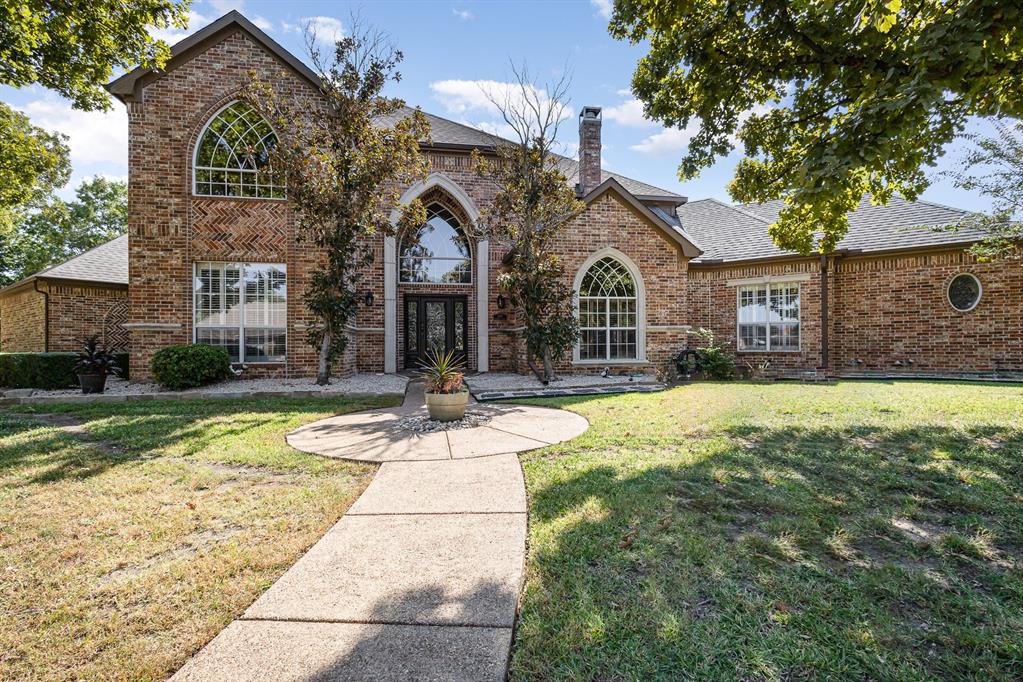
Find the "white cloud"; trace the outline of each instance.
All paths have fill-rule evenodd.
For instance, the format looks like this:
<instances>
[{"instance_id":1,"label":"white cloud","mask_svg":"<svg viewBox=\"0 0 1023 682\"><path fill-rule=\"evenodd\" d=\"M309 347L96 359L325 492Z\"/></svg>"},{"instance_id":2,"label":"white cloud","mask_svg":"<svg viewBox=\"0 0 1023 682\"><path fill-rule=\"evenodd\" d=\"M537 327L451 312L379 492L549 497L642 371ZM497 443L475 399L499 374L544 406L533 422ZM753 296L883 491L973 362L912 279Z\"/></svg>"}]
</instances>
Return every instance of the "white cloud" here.
<instances>
[{"instance_id":1,"label":"white cloud","mask_svg":"<svg viewBox=\"0 0 1023 682\"><path fill-rule=\"evenodd\" d=\"M474 18L474 14L467 10L460 10L456 8L452 8L452 11L455 16L461 20L466 21L470 20Z\"/></svg>"},{"instance_id":2,"label":"white cloud","mask_svg":"<svg viewBox=\"0 0 1023 682\"><path fill-rule=\"evenodd\" d=\"M108 112L84 112L72 108L69 102L49 98L29 102L18 108L30 117L34 124L51 131L57 131L67 135L71 158L73 166L97 163L113 164L122 169L127 167L128 125L126 110L118 105Z\"/></svg>"},{"instance_id":3,"label":"white cloud","mask_svg":"<svg viewBox=\"0 0 1023 682\"><path fill-rule=\"evenodd\" d=\"M210 23L213 20L192 10L189 10L187 14L187 29L169 28L159 28L151 27L149 32L153 37L173 45L193 33L200 28Z\"/></svg>"},{"instance_id":4,"label":"white cloud","mask_svg":"<svg viewBox=\"0 0 1023 682\"><path fill-rule=\"evenodd\" d=\"M611 18L613 6L612 4L612 0L591 0L591 5L596 8L597 12L602 18L607 19Z\"/></svg>"},{"instance_id":5,"label":"white cloud","mask_svg":"<svg viewBox=\"0 0 1023 682\"><path fill-rule=\"evenodd\" d=\"M644 116L642 103L638 99L632 98L616 106L608 107L603 109L603 118L611 120L623 126L642 128L658 125L653 121Z\"/></svg>"},{"instance_id":6,"label":"white cloud","mask_svg":"<svg viewBox=\"0 0 1023 682\"><path fill-rule=\"evenodd\" d=\"M448 112L461 115L474 111L494 115L500 113L499 108L490 100L493 98L500 102L508 101L514 106L521 101L522 91L518 83L483 80L470 80L450 79L429 83L435 99L443 105ZM574 110L569 106L565 106L562 111L561 120L574 117ZM546 93L536 91L542 101L547 101Z\"/></svg>"},{"instance_id":7,"label":"white cloud","mask_svg":"<svg viewBox=\"0 0 1023 682\"><path fill-rule=\"evenodd\" d=\"M326 44L335 44L344 34L343 25L341 21L335 17L325 16L315 16L302 18L302 26L309 25L319 42Z\"/></svg>"},{"instance_id":8,"label":"white cloud","mask_svg":"<svg viewBox=\"0 0 1023 682\"><path fill-rule=\"evenodd\" d=\"M699 129L699 124L691 123L684 129L666 128L660 132L648 137L641 142L629 147L634 151L650 155L658 155L677 152L686 148Z\"/></svg>"},{"instance_id":9,"label":"white cloud","mask_svg":"<svg viewBox=\"0 0 1023 682\"><path fill-rule=\"evenodd\" d=\"M252 16L252 23L259 28L264 31L268 32L273 31L274 27L273 23L269 20L259 15Z\"/></svg>"}]
</instances>

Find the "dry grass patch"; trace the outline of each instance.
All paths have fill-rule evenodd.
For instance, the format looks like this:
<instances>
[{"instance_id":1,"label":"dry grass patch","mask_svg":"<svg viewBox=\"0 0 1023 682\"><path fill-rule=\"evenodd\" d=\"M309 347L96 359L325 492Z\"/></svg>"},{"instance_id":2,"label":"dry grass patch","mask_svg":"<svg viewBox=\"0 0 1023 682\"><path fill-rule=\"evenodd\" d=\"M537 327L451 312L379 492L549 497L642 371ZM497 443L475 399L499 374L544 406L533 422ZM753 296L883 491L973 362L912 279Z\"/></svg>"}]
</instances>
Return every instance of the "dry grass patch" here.
<instances>
[{"instance_id":1,"label":"dry grass patch","mask_svg":"<svg viewBox=\"0 0 1023 682\"><path fill-rule=\"evenodd\" d=\"M62 408L72 419L47 422L7 413L0 414L0 595L0 679L164 679L239 614L339 518L370 481L373 466L327 460L294 451L284 443L284 434L298 425L333 414L380 406L385 400L356 401L267 399L255 401L209 401L116 404ZM86 438L59 428L73 419L83 423Z\"/></svg>"}]
</instances>

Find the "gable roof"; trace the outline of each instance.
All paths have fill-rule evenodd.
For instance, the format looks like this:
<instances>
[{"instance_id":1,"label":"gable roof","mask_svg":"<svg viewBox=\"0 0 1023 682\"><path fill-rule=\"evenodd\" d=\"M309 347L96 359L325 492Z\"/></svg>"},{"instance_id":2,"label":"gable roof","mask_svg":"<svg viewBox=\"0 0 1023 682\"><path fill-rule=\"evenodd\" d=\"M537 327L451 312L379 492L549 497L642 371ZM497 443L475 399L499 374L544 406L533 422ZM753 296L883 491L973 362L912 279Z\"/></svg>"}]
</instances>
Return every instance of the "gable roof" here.
<instances>
[{"instance_id":1,"label":"gable roof","mask_svg":"<svg viewBox=\"0 0 1023 682\"><path fill-rule=\"evenodd\" d=\"M37 279L56 279L111 284L127 285L129 281L128 268L128 235L121 235L92 249L59 264L48 267L1 290L2 293Z\"/></svg>"},{"instance_id":2,"label":"gable roof","mask_svg":"<svg viewBox=\"0 0 1023 682\"><path fill-rule=\"evenodd\" d=\"M266 50L318 89L321 84L319 75L236 10L232 10L212 23L180 41L171 47L171 57L161 71L139 67L113 81L105 86L108 91L123 102L137 98L144 86L164 73L172 70L208 48L236 29L242 30ZM424 112L431 125L431 147L470 150L474 148L488 149L511 141L465 124ZM684 196L602 169L602 181L612 177L628 190L644 200L656 200L677 204L685 201ZM578 162L568 157L559 157L559 163L571 186L578 184ZM392 125L412 112L412 108L406 107L388 117L381 117L380 125Z\"/></svg>"},{"instance_id":3,"label":"gable roof","mask_svg":"<svg viewBox=\"0 0 1023 682\"><path fill-rule=\"evenodd\" d=\"M240 28L271 54L318 89L321 83L319 76L305 64L255 25L236 10L232 10L215 21L173 45L170 50L171 56L162 70L139 67L104 85L108 91L123 102L137 98L142 88L150 81L188 61L194 56L220 41L226 35Z\"/></svg>"},{"instance_id":4,"label":"gable roof","mask_svg":"<svg viewBox=\"0 0 1023 682\"><path fill-rule=\"evenodd\" d=\"M630 192L614 177L609 177L581 199L586 205L590 204L608 191L615 192L632 208L651 223L679 246L686 258L696 258L702 253L702 249L693 241L692 237L672 221L665 219L666 214L662 211L654 211L640 201L634 194Z\"/></svg>"},{"instance_id":5,"label":"gable roof","mask_svg":"<svg viewBox=\"0 0 1023 682\"><path fill-rule=\"evenodd\" d=\"M955 232L939 232L927 228L957 223L968 215L968 211L923 201L913 202L894 196L887 205L873 205L869 196L864 196L855 210L849 214L849 230L836 249L854 252L877 252L972 243L987 236L981 230L965 229ZM742 261L794 256L799 254L784 251L775 246L768 233L768 226L776 221L784 204L780 200L757 204L730 205L715 199L705 199L682 204L677 210L683 229L694 236L704 247L704 253L695 263Z\"/></svg>"}]
</instances>

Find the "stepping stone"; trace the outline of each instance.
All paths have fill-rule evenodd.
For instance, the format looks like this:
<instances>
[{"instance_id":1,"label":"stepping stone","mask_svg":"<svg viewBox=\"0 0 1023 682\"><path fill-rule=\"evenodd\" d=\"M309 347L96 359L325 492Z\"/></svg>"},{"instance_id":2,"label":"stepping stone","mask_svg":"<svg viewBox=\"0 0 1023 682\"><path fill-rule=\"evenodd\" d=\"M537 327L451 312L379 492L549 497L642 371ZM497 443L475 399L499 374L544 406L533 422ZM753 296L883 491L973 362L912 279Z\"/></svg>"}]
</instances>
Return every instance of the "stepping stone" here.
<instances>
[{"instance_id":1,"label":"stepping stone","mask_svg":"<svg viewBox=\"0 0 1023 682\"><path fill-rule=\"evenodd\" d=\"M284 682L342 680L353 682L404 682L410 680L441 680L457 682L498 682L504 679L512 632L509 628L447 627L334 623L252 621L241 620L232 623L190 661L171 679L175 682L215 682L269 680Z\"/></svg>"},{"instance_id":2,"label":"stepping stone","mask_svg":"<svg viewBox=\"0 0 1023 682\"><path fill-rule=\"evenodd\" d=\"M346 515L244 613L247 619L342 621L371 623L438 624L512 627L525 556L526 514L512 514L463 514L379 516Z\"/></svg>"},{"instance_id":3,"label":"stepping stone","mask_svg":"<svg viewBox=\"0 0 1023 682\"><path fill-rule=\"evenodd\" d=\"M496 512L521 513L527 508L522 470L517 457L513 453L478 459L420 462L389 462L382 465L368 488L348 511L348 515L378 514L492 513Z\"/></svg>"}]
</instances>

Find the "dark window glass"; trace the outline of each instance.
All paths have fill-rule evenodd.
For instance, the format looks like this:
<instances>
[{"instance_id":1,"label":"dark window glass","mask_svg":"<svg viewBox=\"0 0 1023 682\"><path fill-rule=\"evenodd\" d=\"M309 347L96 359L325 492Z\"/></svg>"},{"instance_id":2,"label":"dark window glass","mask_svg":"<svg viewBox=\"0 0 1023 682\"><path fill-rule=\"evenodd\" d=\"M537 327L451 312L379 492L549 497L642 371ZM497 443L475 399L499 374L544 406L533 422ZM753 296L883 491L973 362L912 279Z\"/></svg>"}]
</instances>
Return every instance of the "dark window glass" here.
<instances>
[{"instance_id":1,"label":"dark window glass","mask_svg":"<svg viewBox=\"0 0 1023 682\"><path fill-rule=\"evenodd\" d=\"M411 238L403 241L400 266L400 281L418 283L471 283L471 249L458 220L450 211L439 204L434 203L427 207L427 220Z\"/></svg>"},{"instance_id":2,"label":"dark window glass","mask_svg":"<svg viewBox=\"0 0 1023 682\"><path fill-rule=\"evenodd\" d=\"M954 277L949 285L948 292L948 298L950 303L957 311L966 312L973 309L979 302L981 295L981 286L979 280L971 274L961 274Z\"/></svg>"}]
</instances>

